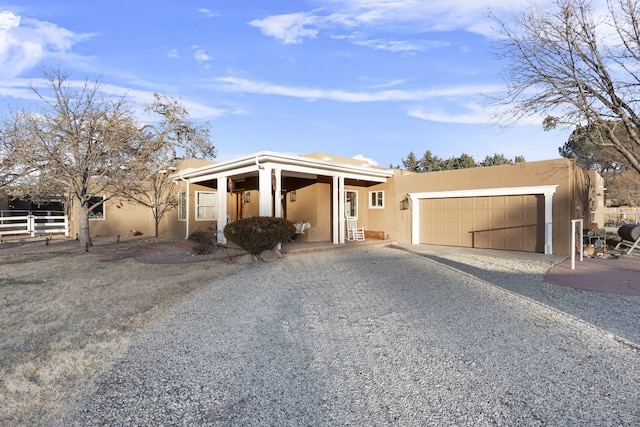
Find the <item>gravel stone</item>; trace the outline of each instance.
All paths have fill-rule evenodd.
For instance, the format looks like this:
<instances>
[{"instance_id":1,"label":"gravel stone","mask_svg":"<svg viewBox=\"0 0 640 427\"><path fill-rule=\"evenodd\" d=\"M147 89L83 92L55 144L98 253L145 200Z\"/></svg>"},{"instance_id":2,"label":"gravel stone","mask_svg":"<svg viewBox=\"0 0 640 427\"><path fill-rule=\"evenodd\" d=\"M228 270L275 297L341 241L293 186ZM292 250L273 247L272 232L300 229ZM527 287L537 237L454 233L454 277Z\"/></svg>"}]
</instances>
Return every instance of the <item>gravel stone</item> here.
<instances>
[{"instance_id":1,"label":"gravel stone","mask_svg":"<svg viewBox=\"0 0 640 427\"><path fill-rule=\"evenodd\" d=\"M141 334L127 352L102 374L87 384L87 399L69 407L62 425L92 426L169 425L186 426L327 425L513 426L640 425L640 341L631 330L637 329L639 297L608 298L597 294L565 290L543 282L546 263L505 258L479 257L473 260L455 255L443 259L385 247L361 247L283 257L279 262L256 262L234 275L217 280L191 300L174 308L159 322ZM622 300L623 308L610 312L611 305Z\"/></svg>"}]
</instances>

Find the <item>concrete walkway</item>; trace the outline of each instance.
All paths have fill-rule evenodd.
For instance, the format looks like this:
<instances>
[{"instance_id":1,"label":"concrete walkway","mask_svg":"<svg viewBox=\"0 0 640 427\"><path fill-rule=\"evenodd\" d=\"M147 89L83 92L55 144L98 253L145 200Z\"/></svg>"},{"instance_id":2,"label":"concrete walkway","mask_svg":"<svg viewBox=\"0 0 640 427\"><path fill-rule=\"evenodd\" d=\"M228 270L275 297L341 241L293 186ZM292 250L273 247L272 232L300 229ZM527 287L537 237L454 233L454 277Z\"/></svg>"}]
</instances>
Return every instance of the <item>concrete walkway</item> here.
<instances>
[{"instance_id":1,"label":"concrete walkway","mask_svg":"<svg viewBox=\"0 0 640 427\"><path fill-rule=\"evenodd\" d=\"M571 259L567 259L553 266L545 276L547 282L562 286L592 291L613 293L623 295L640 296L640 258L624 257L617 258L586 258L581 262L576 260L575 269L571 270Z\"/></svg>"}]
</instances>

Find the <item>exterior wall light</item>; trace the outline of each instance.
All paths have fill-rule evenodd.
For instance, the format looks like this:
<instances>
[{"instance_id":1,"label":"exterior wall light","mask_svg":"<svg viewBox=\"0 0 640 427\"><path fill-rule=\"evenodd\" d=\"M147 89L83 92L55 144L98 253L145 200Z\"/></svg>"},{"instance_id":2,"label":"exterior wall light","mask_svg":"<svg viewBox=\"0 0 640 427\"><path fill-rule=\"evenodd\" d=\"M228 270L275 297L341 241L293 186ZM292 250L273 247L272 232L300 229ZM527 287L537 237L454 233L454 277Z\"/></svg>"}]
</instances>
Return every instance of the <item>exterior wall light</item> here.
<instances>
[{"instance_id":1,"label":"exterior wall light","mask_svg":"<svg viewBox=\"0 0 640 427\"><path fill-rule=\"evenodd\" d=\"M296 192L295 190L290 192L290 202L295 202L296 200Z\"/></svg>"},{"instance_id":2,"label":"exterior wall light","mask_svg":"<svg viewBox=\"0 0 640 427\"><path fill-rule=\"evenodd\" d=\"M250 192L248 191L244 193L244 202L246 203L250 203Z\"/></svg>"},{"instance_id":3,"label":"exterior wall light","mask_svg":"<svg viewBox=\"0 0 640 427\"><path fill-rule=\"evenodd\" d=\"M400 204L400 210L407 210L409 207L409 198L405 196L401 201Z\"/></svg>"}]
</instances>

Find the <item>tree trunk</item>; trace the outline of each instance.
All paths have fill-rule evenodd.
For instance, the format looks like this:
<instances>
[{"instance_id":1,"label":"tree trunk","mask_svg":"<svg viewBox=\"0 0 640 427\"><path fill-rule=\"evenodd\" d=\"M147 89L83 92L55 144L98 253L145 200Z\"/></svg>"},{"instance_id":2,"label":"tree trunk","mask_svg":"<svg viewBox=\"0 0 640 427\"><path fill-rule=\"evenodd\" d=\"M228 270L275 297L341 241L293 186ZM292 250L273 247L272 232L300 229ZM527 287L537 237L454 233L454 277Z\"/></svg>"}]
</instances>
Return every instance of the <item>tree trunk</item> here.
<instances>
[{"instance_id":1,"label":"tree trunk","mask_svg":"<svg viewBox=\"0 0 640 427\"><path fill-rule=\"evenodd\" d=\"M80 209L78 221L79 225L79 240L82 247L87 248L90 243L89 215L89 208L88 204L84 203L80 205Z\"/></svg>"}]
</instances>

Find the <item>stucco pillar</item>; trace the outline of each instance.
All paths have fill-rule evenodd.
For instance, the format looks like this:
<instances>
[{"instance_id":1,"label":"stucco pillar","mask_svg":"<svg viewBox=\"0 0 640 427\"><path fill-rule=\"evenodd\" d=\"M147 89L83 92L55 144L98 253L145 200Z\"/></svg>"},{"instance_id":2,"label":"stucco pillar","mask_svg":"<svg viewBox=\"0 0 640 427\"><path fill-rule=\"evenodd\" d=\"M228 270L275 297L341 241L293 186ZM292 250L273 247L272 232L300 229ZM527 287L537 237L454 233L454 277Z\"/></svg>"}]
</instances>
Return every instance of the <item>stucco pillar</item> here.
<instances>
[{"instance_id":1,"label":"stucco pillar","mask_svg":"<svg viewBox=\"0 0 640 427\"><path fill-rule=\"evenodd\" d=\"M332 243L335 244L344 243L344 225L342 219L344 215L344 206L341 202L341 194L343 183L341 187L339 176L332 176ZM339 240L342 234L342 242ZM341 231L340 233L341 226L343 230L341 235Z\"/></svg>"},{"instance_id":2,"label":"stucco pillar","mask_svg":"<svg viewBox=\"0 0 640 427\"><path fill-rule=\"evenodd\" d=\"M338 198L337 202L338 208L338 217L339 243L344 245L345 241L345 223L344 198L344 194L345 190L344 185L344 177L340 176L338 178Z\"/></svg>"},{"instance_id":3,"label":"stucco pillar","mask_svg":"<svg viewBox=\"0 0 640 427\"><path fill-rule=\"evenodd\" d=\"M190 225L191 219L190 215L191 209L190 207L192 198L191 199L190 190L190 181L186 180L186 195L185 193L186 200L186 214L185 235L185 239L188 239L190 234Z\"/></svg>"},{"instance_id":4,"label":"stucco pillar","mask_svg":"<svg viewBox=\"0 0 640 427\"><path fill-rule=\"evenodd\" d=\"M263 164L259 170L259 216L264 216L271 217L273 210L272 183L272 172L273 170L269 165Z\"/></svg>"},{"instance_id":5,"label":"stucco pillar","mask_svg":"<svg viewBox=\"0 0 640 427\"><path fill-rule=\"evenodd\" d=\"M545 239L544 254L553 254L552 247L553 233L552 229L553 221L553 193L544 193L545 201Z\"/></svg>"},{"instance_id":6,"label":"stucco pillar","mask_svg":"<svg viewBox=\"0 0 640 427\"><path fill-rule=\"evenodd\" d=\"M420 200L412 195L410 195L411 203L411 244L416 245L420 244L420 231L419 227L420 221L420 217L419 204Z\"/></svg>"},{"instance_id":7,"label":"stucco pillar","mask_svg":"<svg viewBox=\"0 0 640 427\"><path fill-rule=\"evenodd\" d=\"M226 238L224 235L224 228L226 224L227 220L227 200L228 176L222 176L217 178L217 211L216 215L217 219L217 242L220 244L227 244Z\"/></svg>"},{"instance_id":8,"label":"stucco pillar","mask_svg":"<svg viewBox=\"0 0 640 427\"><path fill-rule=\"evenodd\" d=\"M274 217L279 218L283 217L282 216L281 189L282 187L281 171L280 169L273 169L272 172L273 176L272 183L273 185L275 182L274 203L275 203L274 210Z\"/></svg>"}]
</instances>

